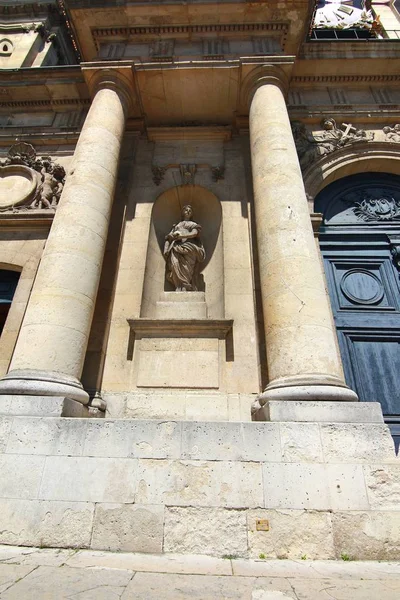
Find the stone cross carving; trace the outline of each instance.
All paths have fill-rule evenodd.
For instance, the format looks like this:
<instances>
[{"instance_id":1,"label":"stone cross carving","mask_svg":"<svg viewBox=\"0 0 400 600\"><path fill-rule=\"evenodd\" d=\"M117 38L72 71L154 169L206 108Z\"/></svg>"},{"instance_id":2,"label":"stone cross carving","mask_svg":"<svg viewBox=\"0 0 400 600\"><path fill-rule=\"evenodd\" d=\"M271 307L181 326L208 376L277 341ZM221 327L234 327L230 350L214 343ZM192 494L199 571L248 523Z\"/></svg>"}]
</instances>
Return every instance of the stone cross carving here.
<instances>
[{"instance_id":1,"label":"stone cross carving","mask_svg":"<svg viewBox=\"0 0 400 600\"><path fill-rule=\"evenodd\" d=\"M303 123L295 121L292 125L292 129L297 151L302 169L305 169L317 159L345 146L358 142L365 142L374 140L374 134L366 131L362 129L358 129L351 124L343 123L339 128L333 118L327 118L322 121L321 125L323 129L322 133L315 136L309 133Z\"/></svg>"},{"instance_id":2,"label":"stone cross carving","mask_svg":"<svg viewBox=\"0 0 400 600\"><path fill-rule=\"evenodd\" d=\"M198 291L198 280L200 264L205 260L205 251L200 239L201 226L197 223L191 220L193 212L191 205L185 205L182 210L182 220L178 224L174 224L171 230L165 238L164 250L163 254L166 261L166 266L167 280L174 285L176 291Z\"/></svg>"}]
</instances>

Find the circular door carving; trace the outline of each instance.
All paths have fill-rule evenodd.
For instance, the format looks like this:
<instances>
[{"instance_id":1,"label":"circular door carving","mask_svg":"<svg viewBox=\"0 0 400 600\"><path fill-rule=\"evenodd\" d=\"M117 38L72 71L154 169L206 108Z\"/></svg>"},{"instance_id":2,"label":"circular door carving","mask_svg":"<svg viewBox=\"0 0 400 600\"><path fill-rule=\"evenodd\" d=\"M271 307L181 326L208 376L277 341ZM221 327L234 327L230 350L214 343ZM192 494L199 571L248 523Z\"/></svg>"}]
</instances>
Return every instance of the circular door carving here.
<instances>
[{"instance_id":1,"label":"circular door carving","mask_svg":"<svg viewBox=\"0 0 400 600\"><path fill-rule=\"evenodd\" d=\"M10 165L0 168L0 210L27 203L34 197L38 184L38 174L30 168L20 165Z\"/></svg>"},{"instance_id":2,"label":"circular door carving","mask_svg":"<svg viewBox=\"0 0 400 600\"><path fill-rule=\"evenodd\" d=\"M342 279L340 285L341 290L347 299L356 304L375 304L381 301L384 295L384 289L381 282L376 275L364 269L352 269L345 274Z\"/></svg>"}]
</instances>

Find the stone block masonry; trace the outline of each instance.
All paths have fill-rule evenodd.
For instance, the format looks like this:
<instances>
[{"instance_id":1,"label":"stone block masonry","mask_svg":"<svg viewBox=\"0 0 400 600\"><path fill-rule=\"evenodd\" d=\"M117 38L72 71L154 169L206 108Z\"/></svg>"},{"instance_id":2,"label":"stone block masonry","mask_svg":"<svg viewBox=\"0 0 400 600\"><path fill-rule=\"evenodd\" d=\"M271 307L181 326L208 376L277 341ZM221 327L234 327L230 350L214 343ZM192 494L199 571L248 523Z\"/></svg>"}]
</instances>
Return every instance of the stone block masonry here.
<instances>
[{"instance_id":1,"label":"stone block masonry","mask_svg":"<svg viewBox=\"0 0 400 600\"><path fill-rule=\"evenodd\" d=\"M340 558L343 553L357 559L400 559L400 459L395 456L392 439L386 426L380 423L213 422L143 420L96 420L49 417L21 417L2 416L0 420L0 543L31 546L67 547L130 552L199 554L257 558L261 555L272 558ZM264 527L260 530L258 520L263 520Z\"/></svg>"}]
</instances>

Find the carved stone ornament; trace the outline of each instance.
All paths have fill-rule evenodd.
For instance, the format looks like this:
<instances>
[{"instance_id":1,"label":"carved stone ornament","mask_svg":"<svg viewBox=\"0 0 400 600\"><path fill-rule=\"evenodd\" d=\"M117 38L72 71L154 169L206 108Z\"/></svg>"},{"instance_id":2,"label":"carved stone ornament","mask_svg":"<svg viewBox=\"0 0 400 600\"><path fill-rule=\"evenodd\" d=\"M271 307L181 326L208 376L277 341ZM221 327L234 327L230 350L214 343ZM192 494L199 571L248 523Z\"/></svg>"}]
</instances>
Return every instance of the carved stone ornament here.
<instances>
[{"instance_id":1,"label":"carved stone ornament","mask_svg":"<svg viewBox=\"0 0 400 600\"><path fill-rule=\"evenodd\" d=\"M195 175L197 169L196 164L180 164L180 169L181 179L182 185L194 185L194 181Z\"/></svg>"},{"instance_id":2,"label":"carved stone ornament","mask_svg":"<svg viewBox=\"0 0 400 600\"><path fill-rule=\"evenodd\" d=\"M356 206L354 209L354 214L359 218L365 221L383 221L400 220L400 201L391 196L387 196L373 197L369 195L365 195L361 201L356 202Z\"/></svg>"},{"instance_id":3,"label":"carved stone ornament","mask_svg":"<svg viewBox=\"0 0 400 600\"><path fill-rule=\"evenodd\" d=\"M333 118L327 118L322 121L321 125L323 129L322 133L315 136L308 132L304 124L296 121L292 123L292 131L301 166L303 170L319 158L346 146L359 142L366 142L374 140L374 133L356 128L350 124L343 123L339 128Z\"/></svg>"},{"instance_id":4,"label":"carved stone ornament","mask_svg":"<svg viewBox=\"0 0 400 600\"><path fill-rule=\"evenodd\" d=\"M393 126L385 126L383 129L383 133L384 131L386 141L392 142L396 142L396 143L400 142L400 124L396 124Z\"/></svg>"},{"instance_id":5,"label":"carved stone ornament","mask_svg":"<svg viewBox=\"0 0 400 600\"><path fill-rule=\"evenodd\" d=\"M168 167L163 167L156 165L152 165L152 169L153 179L154 184L158 186L160 185L164 177L166 171Z\"/></svg>"},{"instance_id":6,"label":"carved stone ornament","mask_svg":"<svg viewBox=\"0 0 400 600\"><path fill-rule=\"evenodd\" d=\"M224 179L225 171L225 167L222 165L214 167L211 168L212 176L212 181L217 182Z\"/></svg>"},{"instance_id":7,"label":"carved stone ornament","mask_svg":"<svg viewBox=\"0 0 400 600\"><path fill-rule=\"evenodd\" d=\"M50 156L37 157L36 152L33 146L23 141L11 146L5 159L0 159L0 211L16 210L43 209L55 210L58 204L65 181L66 173L62 166L54 162Z\"/></svg>"}]
</instances>

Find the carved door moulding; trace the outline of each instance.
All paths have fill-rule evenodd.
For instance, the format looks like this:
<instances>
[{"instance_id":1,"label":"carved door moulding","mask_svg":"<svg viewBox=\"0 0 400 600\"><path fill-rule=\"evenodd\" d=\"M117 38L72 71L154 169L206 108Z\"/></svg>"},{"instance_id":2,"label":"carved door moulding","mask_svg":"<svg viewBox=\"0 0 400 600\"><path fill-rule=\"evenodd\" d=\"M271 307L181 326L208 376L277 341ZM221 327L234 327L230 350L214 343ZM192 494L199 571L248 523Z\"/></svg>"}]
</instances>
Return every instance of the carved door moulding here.
<instances>
[{"instance_id":1,"label":"carved door moulding","mask_svg":"<svg viewBox=\"0 0 400 600\"><path fill-rule=\"evenodd\" d=\"M66 174L64 168L58 164L49 156L38 157L33 146L25 142L20 142L11 146L5 159L0 159L0 212L10 212L15 213L21 211L36 210L55 211L57 207L65 181Z\"/></svg>"}]
</instances>

